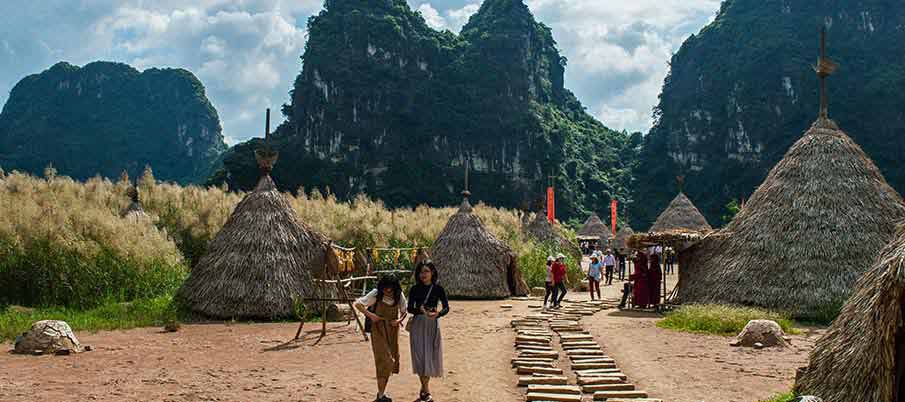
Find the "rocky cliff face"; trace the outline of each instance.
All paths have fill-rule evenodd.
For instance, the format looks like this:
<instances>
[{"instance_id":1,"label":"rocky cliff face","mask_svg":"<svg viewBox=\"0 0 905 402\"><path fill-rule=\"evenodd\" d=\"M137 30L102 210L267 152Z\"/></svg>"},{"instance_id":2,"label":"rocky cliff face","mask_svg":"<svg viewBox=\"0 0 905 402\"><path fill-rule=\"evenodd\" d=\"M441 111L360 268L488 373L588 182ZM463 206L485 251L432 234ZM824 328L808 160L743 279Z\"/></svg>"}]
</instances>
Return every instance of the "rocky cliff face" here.
<instances>
[{"instance_id":1,"label":"rocky cliff face","mask_svg":"<svg viewBox=\"0 0 905 402\"><path fill-rule=\"evenodd\" d=\"M687 175L685 191L711 222L717 223L731 198L747 198L775 164L818 116L818 81L811 67L817 60L819 27L827 26L828 56L841 65L839 72L828 79L831 117L872 157L892 186L905 191L905 167L897 161L905 154L905 143L900 136L905 129L905 94L905 51L901 44L905 37L905 10L894 0L847 1L841 0L798 1L784 0L727 0L712 23L687 40L671 61L671 71L665 82L657 112L657 123L645 140L637 171L631 225L645 229L675 194L674 176Z\"/></svg>"},{"instance_id":2,"label":"rocky cliff face","mask_svg":"<svg viewBox=\"0 0 905 402\"><path fill-rule=\"evenodd\" d=\"M226 150L217 113L207 99L202 85L194 75L182 69L150 69L140 72L125 64L105 62L94 62L81 67L62 62L41 73L26 77L14 87L0 117L0 166L7 170L17 169L39 174L51 163L58 172L81 180L98 174L108 177L117 177L124 169L136 178L146 165L151 165L157 178L185 183L203 181L209 174L214 161Z\"/></svg>"},{"instance_id":3,"label":"rocky cliff face","mask_svg":"<svg viewBox=\"0 0 905 402\"><path fill-rule=\"evenodd\" d=\"M460 200L466 161L471 160L471 189L475 198L495 205L527 208L541 197L549 175L555 176L560 196L559 213L572 217L607 205L610 196L625 195L633 144L627 135L613 132L589 116L570 91L562 87L566 60L560 56L548 28L536 22L522 0L487 0L458 35L433 30L402 0L327 0L324 11L309 21L309 37L301 71L292 90L292 103L283 107L287 120L273 137L273 145L282 153L273 175L283 188L328 188L342 199L363 193L380 198L391 206L448 205ZM259 142L251 141L231 149L213 182L226 181L233 187L250 188L257 175L251 151Z\"/></svg>"}]
</instances>

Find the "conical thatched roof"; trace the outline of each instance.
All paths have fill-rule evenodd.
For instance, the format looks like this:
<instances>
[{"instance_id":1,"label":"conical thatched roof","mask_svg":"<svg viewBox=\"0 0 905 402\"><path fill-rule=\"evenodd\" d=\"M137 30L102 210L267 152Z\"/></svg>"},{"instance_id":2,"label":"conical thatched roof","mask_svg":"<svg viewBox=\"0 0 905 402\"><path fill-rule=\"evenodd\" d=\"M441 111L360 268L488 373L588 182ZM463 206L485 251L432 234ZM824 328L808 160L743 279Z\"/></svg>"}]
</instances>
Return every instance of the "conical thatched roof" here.
<instances>
[{"instance_id":1,"label":"conical thatched roof","mask_svg":"<svg viewBox=\"0 0 905 402\"><path fill-rule=\"evenodd\" d=\"M905 206L900 195L888 185L879 170L861 149L829 119L819 119L788 151L729 225L715 236L694 247L686 262L689 268L681 280L679 295L683 302L709 302L754 305L785 310L797 316L812 317L847 298L856 280L871 263L879 250L892 238L895 222L905 217Z\"/></svg>"},{"instance_id":2,"label":"conical thatched roof","mask_svg":"<svg viewBox=\"0 0 905 402\"><path fill-rule=\"evenodd\" d=\"M525 229L528 234L535 239L540 242L554 245L563 252L567 252L576 257L580 256L581 252L577 245L570 241L561 233L561 229L556 227L548 221L546 213L540 212L536 214L535 218Z\"/></svg>"},{"instance_id":3,"label":"conical thatched roof","mask_svg":"<svg viewBox=\"0 0 905 402\"><path fill-rule=\"evenodd\" d=\"M658 217L648 232L655 233L680 232L684 231L703 232L713 230L705 218L684 193L680 191L678 195L674 198L663 212Z\"/></svg>"},{"instance_id":4,"label":"conical thatched roof","mask_svg":"<svg viewBox=\"0 0 905 402\"><path fill-rule=\"evenodd\" d=\"M607 225L601 220L597 214L592 214L585 222L582 227L578 230L577 235L580 236L596 236L602 241L604 241L610 237L612 233Z\"/></svg>"},{"instance_id":5,"label":"conical thatched roof","mask_svg":"<svg viewBox=\"0 0 905 402\"><path fill-rule=\"evenodd\" d=\"M630 248L627 243L629 239L634 233L633 229L627 225L625 225L618 229L615 237L612 242L610 246L615 249L620 250L625 250Z\"/></svg>"},{"instance_id":6,"label":"conical thatched roof","mask_svg":"<svg viewBox=\"0 0 905 402\"><path fill-rule=\"evenodd\" d=\"M897 338L902 337L903 297L905 293L905 227L901 227L894 241L884 248L870 269L859 279L853 295L844 306L841 313L824 336L818 340L810 356L810 363L806 371L797 381L796 390L804 395L820 396L825 402L882 402L902 400L903 395L896 396L895 384L897 364L902 364L902 351L897 351Z\"/></svg>"},{"instance_id":7,"label":"conical thatched roof","mask_svg":"<svg viewBox=\"0 0 905 402\"><path fill-rule=\"evenodd\" d=\"M508 246L490 233L483 225L479 217L475 215L466 196L457 212L451 217L431 248L430 254L438 270L440 281L449 297L481 299L504 298L513 295L525 295L528 289L518 269L516 256Z\"/></svg>"},{"instance_id":8,"label":"conical thatched roof","mask_svg":"<svg viewBox=\"0 0 905 402\"><path fill-rule=\"evenodd\" d=\"M293 297L316 297L316 286L312 282L312 270L317 273L322 272L326 263L327 239L300 221L289 203L278 190L269 175L264 174L254 190L246 195L233 212L222 229L210 243L206 253L194 268L179 291L179 297L191 310L214 318L265 318L293 316Z\"/></svg>"}]
</instances>

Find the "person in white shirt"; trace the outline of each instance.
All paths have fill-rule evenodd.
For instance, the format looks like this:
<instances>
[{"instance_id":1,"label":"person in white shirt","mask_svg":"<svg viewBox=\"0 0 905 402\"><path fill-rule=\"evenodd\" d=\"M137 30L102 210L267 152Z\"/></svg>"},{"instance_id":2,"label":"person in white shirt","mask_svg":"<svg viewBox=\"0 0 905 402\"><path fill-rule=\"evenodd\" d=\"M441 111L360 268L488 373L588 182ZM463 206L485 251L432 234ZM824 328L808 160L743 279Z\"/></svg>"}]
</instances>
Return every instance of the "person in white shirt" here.
<instances>
[{"instance_id":1,"label":"person in white shirt","mask_svg":"<svg viewBox=\"0 0 905 402\"><path fill-rule=\"evenodd\" d=\"M603 258L603 264L605 268L606 281L605 285L610 285L612 284L614 272L616 261L615 257L612 253L612 249L607 249L606 254Z\"/></svg>"},{"instance_id":2,"label":"person in white shirt","mask_svg":"<svg viewBox=\"0 0 905 402\"><path fill-rule=\"evenodd\" d=\"M553 284L552 265L555 260L554 256L548 256L546 262L545 291L543 309L547 309L548 305L548 297L552 294L553 290Z\"/></svg>"},{"instance_id":3,"label":"person in white shirt","mask_svg":"<svg viewBox=\"0 0 905 402\"><path fill-rule=\"evenodd\" d=\"M407 311L407 303L399 282L395 277L383 277L378 281L377 288L354 302L355 308L371 320L371 341L375 364L378 387L376 402L393 402L385 393L389 377L393 374L398 374L400 369L398 340L399 328L406 317Z\"/></svg>"}]
</instances>

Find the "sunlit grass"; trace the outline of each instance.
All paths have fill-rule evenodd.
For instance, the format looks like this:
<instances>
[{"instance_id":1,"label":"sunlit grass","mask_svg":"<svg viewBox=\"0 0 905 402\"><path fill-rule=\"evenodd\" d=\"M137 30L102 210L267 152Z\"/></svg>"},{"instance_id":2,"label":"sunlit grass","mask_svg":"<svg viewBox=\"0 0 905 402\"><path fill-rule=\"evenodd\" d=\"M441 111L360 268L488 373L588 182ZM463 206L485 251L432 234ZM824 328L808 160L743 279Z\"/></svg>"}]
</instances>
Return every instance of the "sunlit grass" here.
<instances>
[{"instance_id":1,"label":"sunlit grass","mask_svg":"<svg viewBox=\"0 0 905 402\"><path fill-rule=\"evenodd\" d=\"M793 326L793 322L788 315L756 308L719 305L687 305L667 314L665 318L657 323L657 327L686 332L703 333L727 336L736 336L750 320L762 319L776 321L787 334L793 334L797 333Z\"/></svg>"}]
</instances>

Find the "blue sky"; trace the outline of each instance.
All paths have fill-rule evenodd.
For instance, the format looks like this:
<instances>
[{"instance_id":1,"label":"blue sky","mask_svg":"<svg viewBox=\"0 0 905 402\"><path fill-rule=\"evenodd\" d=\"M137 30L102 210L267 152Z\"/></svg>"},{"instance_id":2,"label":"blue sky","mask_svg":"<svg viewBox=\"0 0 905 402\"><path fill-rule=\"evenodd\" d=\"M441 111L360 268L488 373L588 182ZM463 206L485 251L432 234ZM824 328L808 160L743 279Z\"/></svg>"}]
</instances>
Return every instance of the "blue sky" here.
<instances>
[{"instance_id":1,"label":"blue sky","mask_svg":"<svg viewBox=\"0 0 905 402\"><path fill-rule=\"evenodd\" d=\"M232 144L260 134L262 110L268 106L276 110L288 100L288 92L301 66L299 57L307 40L306 19L322 9L322 0L211 0L192 1L160 0L5 0L0 3L0 15L4 16L0 29L0 104L4 104L13 86L24 76L45 70L59 60L81 65L98 60L126 62L141 70L152 67L179 67L189 69L200 78L221 118L227 143ZM719 7L720 0L525 0L537 19L551 27L561 53L567 57L566 83L593 115L612 129L647 132L651 123L651 114L668 68L668 60L686 38L712 20ZM407 0L433 27L457 32L480 5L480 0Z\"/></svg>"}]
</instances>

